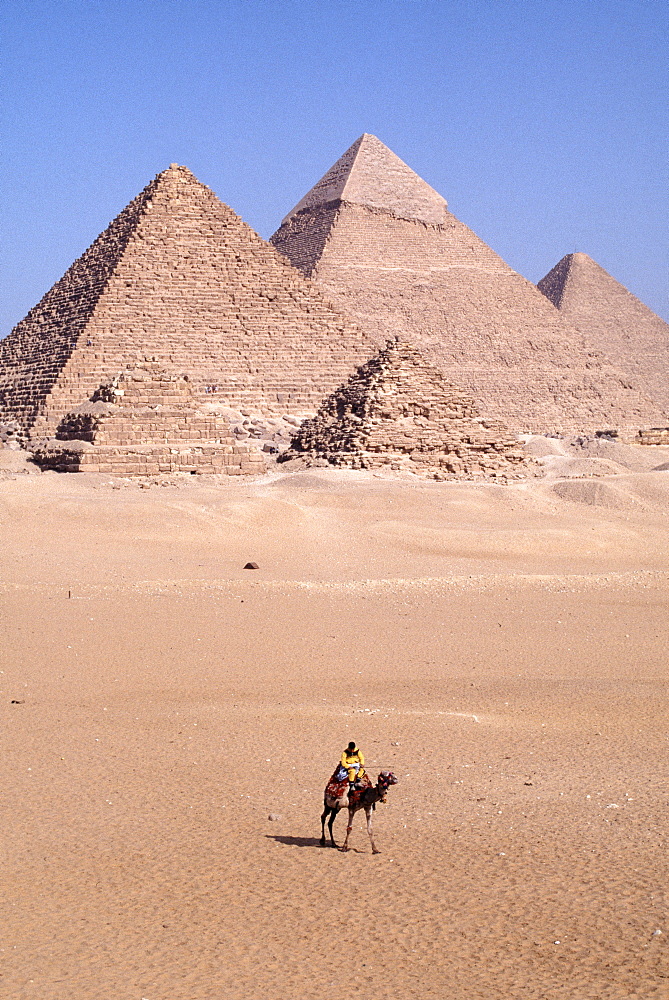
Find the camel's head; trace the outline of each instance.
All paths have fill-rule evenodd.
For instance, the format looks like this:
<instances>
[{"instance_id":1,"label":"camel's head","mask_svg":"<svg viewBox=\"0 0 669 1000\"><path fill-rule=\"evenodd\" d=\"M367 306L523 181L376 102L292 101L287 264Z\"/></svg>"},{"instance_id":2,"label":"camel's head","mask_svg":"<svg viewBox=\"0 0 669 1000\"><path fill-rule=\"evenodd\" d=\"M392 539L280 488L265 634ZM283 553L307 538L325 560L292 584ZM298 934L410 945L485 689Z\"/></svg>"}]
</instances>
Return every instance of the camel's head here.
<instances>
[{"instance_id":1,"label":"camel's head","mask_svg":"<svg viewBox=\"0 0 669 1000\"><path fill-rule=\"evenodd\" d=\"M386 799L387 791L390 786L398 783L398 779L393 772L384 770L379 773L377 781L377 786L381 792L381 801L385 803Z\"/></svg>"}]
</instances>

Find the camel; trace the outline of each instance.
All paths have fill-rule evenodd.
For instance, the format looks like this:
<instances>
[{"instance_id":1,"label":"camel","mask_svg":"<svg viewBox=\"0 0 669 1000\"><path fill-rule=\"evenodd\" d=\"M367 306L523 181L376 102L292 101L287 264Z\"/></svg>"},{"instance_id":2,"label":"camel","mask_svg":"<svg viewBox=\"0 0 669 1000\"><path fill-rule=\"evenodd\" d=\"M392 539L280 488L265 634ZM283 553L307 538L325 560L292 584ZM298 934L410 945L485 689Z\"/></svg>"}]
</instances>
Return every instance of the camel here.
<instances>
[{"instance_id":1,"label":"camel","mask_svg":"<svg viewBox=\"0 0 669 1000\"><path fill-rule=\"evenodd\" d=\"M348 843L355 815L360 809L364 809L366 815L367 827L373 854L380 853L375 844L372 829L372 812L377 802L385 803L388 787L395 784L399 781L392 772L383 770L379 773L376 786L372 786L368 777L367 786L353 791L350 797L346 798L347 781L337 783L333 776L326 787L324 795L324 810L321 817L322 828L321 847L326 845L325 822L329 815L328 825L332 846L337 848L333 833L333 825L338 813L345 805L348 809L348 823L345 841L341 848L342 851L349 851Z\"/></svg>"}]
</instances>

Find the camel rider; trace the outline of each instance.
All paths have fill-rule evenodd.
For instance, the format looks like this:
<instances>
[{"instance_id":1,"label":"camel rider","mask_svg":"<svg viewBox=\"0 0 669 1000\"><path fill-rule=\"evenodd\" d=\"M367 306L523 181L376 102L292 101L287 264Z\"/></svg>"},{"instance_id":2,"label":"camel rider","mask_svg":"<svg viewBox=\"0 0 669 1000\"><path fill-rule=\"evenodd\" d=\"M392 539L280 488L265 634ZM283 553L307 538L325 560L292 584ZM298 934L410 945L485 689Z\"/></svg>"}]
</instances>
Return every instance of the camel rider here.
<instances>
[{"instance_id":1,"label":"camel rider","mask_svg":"<svg viewBox=\"0 0 669 1000\"><path fill-rule=\"evenodd\" d=\"M349 795L354 788L356 780L362 778L365 773L364 766L364 757L362 753L356 746L355 742L351 741L342 753L341 762L342 767L348 772L349 788Z\"/></svg>"}]
</instances>

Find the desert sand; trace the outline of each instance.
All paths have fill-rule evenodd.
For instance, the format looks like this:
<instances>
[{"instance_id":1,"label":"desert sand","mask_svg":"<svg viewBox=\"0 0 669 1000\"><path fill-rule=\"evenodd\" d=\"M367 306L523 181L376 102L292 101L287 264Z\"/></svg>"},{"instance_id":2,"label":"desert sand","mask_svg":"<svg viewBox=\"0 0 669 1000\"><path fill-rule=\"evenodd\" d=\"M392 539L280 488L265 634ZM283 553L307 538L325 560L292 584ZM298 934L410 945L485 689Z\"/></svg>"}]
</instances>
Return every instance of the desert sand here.
<instances>
[{"instance_id":1,"label":"desert sand","mask_svg":"<svg viewBox=\"0 0 669 1000\"><path fill-rule=\"evenodd\" d=\"M577 478L579 458L547 447L545 477L506 485L422 482L412 477L318 469L227 481L187 476L148 484L82 474L24 474L20 458L8 452L0 485L2 629L0 698L3 823L0 996L25 1000L380 1000L417 997L444 1000L645 1000L669 996L667 892L668 737L669 471L641 471L669 460L666 449L642 449L636 470L600 454L595 477ZM356 817L350 853L319 847L323 787L348 739L359 742L372 774L391 768L400 780L373 816L378 855L372 855L362 817ZM334 830L341 844L346 820L340 815Z\"/></svg>"}]
</instances>

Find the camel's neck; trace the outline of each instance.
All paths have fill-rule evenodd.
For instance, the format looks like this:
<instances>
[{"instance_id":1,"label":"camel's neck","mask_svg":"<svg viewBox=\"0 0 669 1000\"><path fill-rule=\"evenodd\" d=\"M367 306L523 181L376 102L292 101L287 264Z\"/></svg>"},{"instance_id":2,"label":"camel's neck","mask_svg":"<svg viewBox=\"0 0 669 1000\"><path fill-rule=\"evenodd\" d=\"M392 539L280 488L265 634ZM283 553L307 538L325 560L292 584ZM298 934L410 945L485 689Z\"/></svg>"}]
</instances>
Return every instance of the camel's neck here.
<instances>
[{"instance_id":1,"label":"camel's neck","mask_svg":"<svg viewBox=\"0 0 669 1000\"><path fill-rule=\"evenodd\" d=\"M376 802L382 800L386 790L379 787L378 783L377 785L368 790L368 802Z\"/></svg>"},{"instance_id":2,"label":"camel's neck","mask_svg":"<svg viewBox=\"0 0 669 1000\"><path fill-rule=\"evenodd\" d=\"M387 790L381 787L378 785L364 789L360 797L355 800L353 804L349 803L349 808L356 810L363 807L370 807L377 802L384 800Z\"/></svg>"}]
</instances>

